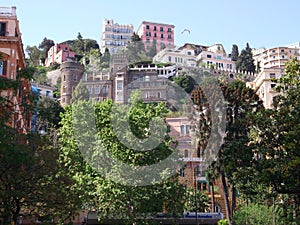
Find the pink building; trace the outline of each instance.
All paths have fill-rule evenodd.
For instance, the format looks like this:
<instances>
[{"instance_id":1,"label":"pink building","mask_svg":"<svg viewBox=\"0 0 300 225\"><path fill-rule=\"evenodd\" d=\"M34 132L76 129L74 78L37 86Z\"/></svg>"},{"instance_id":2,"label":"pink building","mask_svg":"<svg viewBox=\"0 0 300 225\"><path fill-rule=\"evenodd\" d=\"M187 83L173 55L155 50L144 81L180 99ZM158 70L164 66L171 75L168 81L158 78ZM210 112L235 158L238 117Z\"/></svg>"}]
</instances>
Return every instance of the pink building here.
<instances>
[{"instance_id":1,"label":"pink building","mask_svg":"<svg viewBox=\"0 0 300 225\"><path fill-rule=\"evenodd\" d=\"M47 54L47 57L45 61L45 66L47 67L51 65L56 62L56 63L60 64L63 62L67 61L69 57L70 58L73 59L75 56L75 52L71 51L69 46L64 44L56 44L50 48Z\"/></svg>"},{"instance_id":2,"label":"pink building","mask_svg":"<svg viewBox=\"0 0 300 225\"><path fill-rule=\"evenodd\" d=\"M174 25L159 23L143 21L139 27L137 31L137 33L144 43L146 51L148 51L151 47L154 40L156 41L157 52L166 47L167 48L173 48L174 46Z\"/></svg>"}]
</instances>

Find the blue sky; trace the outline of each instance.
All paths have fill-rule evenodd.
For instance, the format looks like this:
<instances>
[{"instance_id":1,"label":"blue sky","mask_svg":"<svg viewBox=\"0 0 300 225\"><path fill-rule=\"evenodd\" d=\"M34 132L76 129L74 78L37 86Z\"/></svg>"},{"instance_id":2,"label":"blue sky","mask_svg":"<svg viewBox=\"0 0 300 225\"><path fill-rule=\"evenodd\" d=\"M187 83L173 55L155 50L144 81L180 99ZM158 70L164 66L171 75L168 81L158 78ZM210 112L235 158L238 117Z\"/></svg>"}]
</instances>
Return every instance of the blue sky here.
<instances>
[{"instance_id":1,"label":"blue sky","mask_svg":"<svg viewBox=\"0 0 300 225\"><path fill-rule=\"evenodd\" d=\"M45 36L57 43L76 38L79 31L84 38L96 39L99 43L101 36L102 22L104 18L110 18L120 24L134 24L135 31L143 20L148 21L167 23L175 25L175 45L181 45L188 42L197 44L210 45L217 43L222 43L229 54L233 44L237 44L240 51L248 42L252 48L281 46L300 41L300 31L299 27L300 17L300 0L294 0L224 0L186 0L182 1L158 0L144 1L128 0L118 1L86 0L82 1L56 0L47 1L37 0L1 0L0 6L16 6L24 47L39 45ZM186 32L181 34L184 29L190 29L190 35Z\"/></svg>"}]
</instances>

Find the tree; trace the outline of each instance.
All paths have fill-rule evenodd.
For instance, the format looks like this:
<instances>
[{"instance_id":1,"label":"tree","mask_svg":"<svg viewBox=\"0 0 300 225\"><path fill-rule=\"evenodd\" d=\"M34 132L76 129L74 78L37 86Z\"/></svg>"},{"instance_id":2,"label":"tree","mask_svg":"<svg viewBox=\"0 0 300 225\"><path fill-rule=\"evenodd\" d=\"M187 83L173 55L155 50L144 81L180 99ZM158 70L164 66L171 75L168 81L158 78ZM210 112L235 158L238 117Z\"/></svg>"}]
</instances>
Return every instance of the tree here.
<instances>
[{"instance_id":1,"label":"tree","mask_svg":"<svg viewBox=\"0 0 300 225\"><path fill-rule=\"evenodd\" d=\"M251 138L253 142L255 152L257 156L256 169L261 175L258 181L270 188L270 194L276 197L278 195L287 195L289 199L286 204L293 204L293 216L290 221L294 222L299 221L300 217L299 207L300 203L300 191L299 169L300 164L299 147L300 134L299 129L300 113L299 109L300 105L300 84L299 80L300 68L300 63L295 59L291 59L286 65L286 74L281 78L275 80L277 83L277 90L282 93L273 99L273 109L267 109L256 115L254 119L254 125L251 131ZM286 213L285 218L289 214L285 205L284 205Z\"/></svg>"},{"instance_id":2,"label":"tree","mask_svg":"<svg viewBox=\"0 0 300 225\"><path fill-rule=\"evenodd\" d=\"M249 167L253 166L251 163L253 156L252 149L248 145L249 140L248 133L251 124L248 120L248 114L261 109L263 107L262 103L252 89L246 88L245 83L239 81L235 81L231 83L221 83L220 85L226 104L226 128L224 137L224 141L219 150L214 161L210 164L211 179L214 180L218 177L220 178L222 190L224 195L227 218L230 224L231 218L231 214L234 210L235 206L236 192L236 186L239 182L233 178L236 174L240 174ZM214 135L218 132L211 132L211 124L210 111L215 111L214 106L209 105L210 110L206 115L202 113L200 114L199 127L200 138L198 144L200 148L206 149L207 141L211 134ZM195 104L201 107L197 110L203 113L203 109L207 108L207 101L204 93L200 86L192 92L192 98ZM232 205L229 204L229 198L230 190L232 195ZM217 87L213 88L206 88L209 90L213 90ZM214 121L218 123L217 117ZM209 97L214 94L209 93Z\"/></svg>"},{"instance_id":3,"label":"tree","mask_svg":"<svg viewBox=\"0 0 300 225\"><path fill-rule=\"evenodd\" d=\"M144 44L139 36L134 32L132 36L131 40L123 51L127 56L128 58L129 63L134 63L147 60L149 59L146 55L145 48Z\"/></svg>"},{"instance_id":4,"label":"tree","mask_svg":"<svg viewBox=\"0 0 300 225\"><path fill-rule=\"evenodd\" d=\"M178 76L174 76L173 78L174 82L185 90L185 92L190 93L192 92L196 84L195 80L190 76L188 75L182 75Z\"/></svg>"},{"instance_id":5,"label":"tree","mask_svg":"<svg viewBox=\"0 0 300 225\"><path fill-rule=\"evenodd\" d=\"M71 181L62 173L58 176L58 165L57 163L58 149L54 142L50 143L50 139L41 136L35 133L21 133L16 123L10 123L14 116L10 115L15 111L16 106L9 98L1 95L0 100L0 164L0 224L7 225L7 224L18 223L19 216L33 216L37 214L45 213L61 217L70 217L78 207L74 207L77 203L77 196L72 196L67 183ZM27 68L18 72L16 80L7 80L4 78L0 78L0 90L1 92L9 89L16 93L23 89L22 80L32 78L33 70ZM33 109L32 98L29 91L22 96L22 103L17 106L26 112L31 113Z\"/></svg>"},{"instance_id":6,"label":"tree","mask_svg":"<svg viewBox=\"0 0 300 225\"><path fill-rule=\"evenodd\" d=\"M187 191L187 205L185 210L188 212L205 212L209 211L209 198L207 194L203 192L195 190L192 188L188 190Z\"/></svg>"},{"instance_id":7,"label":"tree","mask_svg":"<svg viewBox=\"0 0 300 225\"><path fill-rule=\"evenodd\" d=\"M62 144L62 148L61 163L66 166L70 176L77 181L75 185L81 199L85 199L86 203L97 210L102 220L112 215L114 219L118 216L130 223L138 222L138 218L142 218L150 213L162 212L164 210L175 213L183 211L184 191L179 185L177 179L177 174L170 176L168 170L161 172L159 176L167 176L160 182L153 181L153 185L142 185L143 180L136 180L134 176L146 175L141 166L151 165L158 162L168 156L174 150L169 148L171 139L167 135L157 147L149 151L136 151L128 146L133 139L127 137L133 135L132 138L145 139L149 134L149 124L150 120L158 116L163 116L167 112L162 103L156 104L144 104L139 96L130 99L131 107L124 105L118 105L116 109L111 99L94 104L89 101L79 101L74 105L66 107L66 111L63 116L60 140ZM74 129L74 123L80 125L80 137L76 137L76 133ZM124 122L128 121L128 117L129 121L130 130L123 131ZM102 165L109 165L117 160L122 163L118 163L111 166L109 170ZM142 148L142 143L134 142L134 147ZM129 143L125 143L119 139L121 134ZM125 163L129 168L124 170L121 164ZM109 156L114 158L107 160L103 160ZM86 150L83 159L82 149ZM92 115L89 113L94 113L95 117L91 119ZM75 115L80 115L80 120L76 117ZM87 114L86 109L92 110ZM112 121L116 124L115 130ZM85 127L89 127L89 129L82 129ZM101 141L101 146L99 143L99 138ZM105 147L105 151L101 150Z\"/></svg>"},{"instance_id":8,"label":"tree","mask_svg":"<svg viewBox=\"0 0 300 225\"><path fill-rule=\"evenodd\" d=\"M76 87L72 95L71 103L73 103L71 104L78 102L76 101L88 100L90 95L89 96L89 92L86 86L82 82L82 80L81 80Z\"/></svg>"},{"instance_id":9,"label":"tree","mask_svg":"<svg viewBox=\"0 0 300 225\"><path fill-rule=\"evenodd\" d=\"M232 46L231 57L232 62L233 61L237 61L238 59L239 53L238 46L235 44L233 44Z\"/></svg>"},{"instance_id":10,"label":"tree","mask_svg":"<svg viewBox=\"0 0 300 225\"><path fill-rule=\"evenodd\" d=\"M245 49L243 49L237 59L236 64L236 69L245 72L250 72L254 73L255 71L254 59L253 58L252 50L247 42Z\"/></svg>"},{"instance_id":11,"label":"tree","mask_svg":"<svg viewBox=\"0 0 300 225\"><path fill-rule=\"evenodd\" d=\"M47 57L48 52L51 47L55 45L54 41L50 39L48 39L45 37L41 43L40 43L38 47L39 47L40 50L41 48L41 58L43 65L45 62L45 60Z\"/></svg>"},{"instance_id":12,"label":"tree","mask_svg":"<svg viewBox=\"0 0 300 225\"><path fill-rule=\"evenodd\" d=\"M40 60L41 52L36 46L27 46L25 51L26 51L29 57L29 66L38 66L40 64Z\"/></svg>"},{"instance_id":13,"label":"tree","mask_svg":"<svg viewBox=\"0 0 300 225\"><path fill-rule=\"evenodd\" d=\"M260 225L273 224L273 220L274 214L272 208L262 204L250 204L248 205L242 206L241 210L236 211L233 218L234 224L239 225L249 224L250 225ZM279 217L277 214L278 219L279 221Z\"/></svg>"}]
</instances>

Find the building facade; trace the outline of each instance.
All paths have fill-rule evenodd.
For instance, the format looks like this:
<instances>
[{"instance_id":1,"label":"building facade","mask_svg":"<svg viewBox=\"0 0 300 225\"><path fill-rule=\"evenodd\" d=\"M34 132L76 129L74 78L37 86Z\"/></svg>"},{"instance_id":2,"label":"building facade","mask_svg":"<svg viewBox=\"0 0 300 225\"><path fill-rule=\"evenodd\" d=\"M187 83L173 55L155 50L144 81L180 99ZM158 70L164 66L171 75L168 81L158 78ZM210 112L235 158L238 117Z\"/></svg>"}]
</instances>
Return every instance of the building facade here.
<instances>
[{"instance_id":1,"label":"building facade","mask_svg":"<svg viewBox=\"0 0 300 225\"><path fill-rule=\"evenodd\" d=\"M145 46L145 51L149 51L154 41L155 43L156 41L156 50L158 53L161 49L166 48L173 48L174 46L174 30L175 26L170 24L157 23L153 22L143 21L137 30L137 33L143 42Z\"/></svg>"},{"instance_id":2,"label":"building facade","mask_svg":"<svg viewBox=\"0 0 300 225\"><path fill-rule=\"evenodd\" d=\"M47 53L47 57L45 60L45 66L48 67L54 63L62 64L64 62L70 59L74 59L75 55L75 52L71 51L69 46L65 44L56 44L50 48Z\"/></svg>"},{"instance_id":3,"label":"building facade","mask_svg":"<svg viewBox=\"0 0 300 225\"><path fill-rule=\"evenodd\" d=\"M102 35L100 43L100 49L101 53L104 53L106 48L108 49L111 54L115 54L116 53L122 48L126 46L131 39L132 35L133 35L134 27L132 24L122 24L114 23L114 20L110 19L104 19L102 25Z\"/></svg>"},{"instance_id":4,"label":"building facade","mask_svg":"<svg viewBox=\"0 0 300 225\"><path fill-rule=\"evenodd\" d=\"M273 98L280 93L274 90L276 83L271 79L274 79L279 78L283 76L282 69L280 68L267 68L265 69L264 69L257 75L253 81L249 82L246 83L246 86L252 88L259 97L263 102L265 108L272 108Z\"/></svg>"},{"instance_id":5,"label":"building facade","mask_svg":"<svg viewBox=\"0 0 300 225\"><path fill-rule=\"evenodd\" d=\"M295 43L287 46L279 47L275 47L267 49L266 49L262 52L258 52L261 54L256 54L255 58L255 65L261 70L269 68L281 68L284 72L285 63L290 60L290 59L296 57L299 61L300 59L300 45L299 43Z\"/></svg>"},{"instance_id":6,"label":"building facade","mask_svg":"<svg viewBox=\"0 0 300 225\"><path fill-rule=\"evenodd\" d=\"M82 78L84 70L84 66L81 64L77 62L69 61L67 61L62 63L60 68L61 76L61 97L60 102L63 107L71 103L72 95L76 87L79 83Z\"/></svg>"},{"instance_id":7,"label":"building facade","mask_svg":"<svg viewBox=\"0 0 300 225\"><path fill-rule=\"evenodd\" d=\"M197 61L199 65L212 66L217 69L232 70L232 71L236 70L235 62L231 60L231 58L227 56L226 52L222 44L216 44L207 48L207 50L201 52L196 58Z\"/></svg>"},{"instance_id":8,"label":"building facade","mask_svg":"<svg viewBox=\"0 0 300 225\"><path fill-rule=\"evenodd\" d=\"M16 13L16 7L0 7L0 52L1 56L0 61L0 76L5 79L16 80L18 72L22 69L26 68L26 62L25 57L19 24ZM0 95L5 98L6 98L13 103L13 108L11 114L11 118L10 125L13 127L18 129L20 133L26 133L30 131L31 123L31 113L28 108L23 107L22 103L27 95L31 93L30 81L22 77L21 82L21 87L16 91L10 89L6 90L1 90Z\"/></svg>"}]
</instances>

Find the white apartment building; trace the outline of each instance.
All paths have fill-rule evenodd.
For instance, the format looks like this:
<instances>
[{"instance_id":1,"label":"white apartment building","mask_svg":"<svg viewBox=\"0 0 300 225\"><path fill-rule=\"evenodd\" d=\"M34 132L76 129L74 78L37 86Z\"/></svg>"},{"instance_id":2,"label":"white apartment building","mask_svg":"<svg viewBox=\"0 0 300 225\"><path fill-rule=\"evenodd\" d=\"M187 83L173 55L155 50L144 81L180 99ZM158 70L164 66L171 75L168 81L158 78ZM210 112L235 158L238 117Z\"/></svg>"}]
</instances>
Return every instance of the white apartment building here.
<instances>
[{"instance_id":1,"label":"white apartment building","mask_svg":"<svg viewBox=\"0 0 300 225\"><path fill-rule=\"evenodd\" d=\"M281 68L284 72L285 63L291 59L292 58L297 57L299 61L300 59L300 43L296 43L281 47L275 47L267 49L265 49L262 51L254 51L255 54L253 58L254 58L256 66L257 66L262 70L266 68Z\"/></svg>"},{"instance_id":2,"label":"white apartment building","mask_svg":"<svg viewBox=\"0 0 300 225\"><path fill-rule=\"evenodd\" d=\"M209 47L208 47L206 51L202 51L196 58L197 62L201 65L203 63L207 66L213 65L215 69L229 70L232 71L236 70L236 66L234 61L232 61L230 57L228 57L224 48L222 44L215 44Z\"/></svg>"},{"instance_id":3,"label":"white apartment building","mask_svg":"<svg viewBox=\"0 0 300 225\"><path fill-rule=\"evenodd\" d=\"M252 88L259 97L263 102L265 108L272 108L273 99L276 95L280 94L274 90L276 83L272 82L272 78L279 78L283 76L281 68L265 68L259 73L253 81L249 82L246 83L246 86Z\"/></svg>"},{"instance_id":4,"label":"white apartment building","mask_svg":"<svg viewBox=\"0 0 300 225\"><path fill-rule=\"evenodd\" d=\"M175 49L164 49L162 50L154 56L153 61L156 62L170 63L178 65L188 66L195 67L196 65L196 57L191 51L187 51L186 49L181 50Z\"/></svg>"},{"instance_id":5,"label":"white apartment building","mask_svg":"<svg viewBox=\"0 0 300 225\"><path fill-rule=\"evenodd\" d=\"M134 27L132 24L126 25L119 25L121 24L116 23L111 19L105 19L103 20L102 29L102 35L100 43L100 47L101 53L104 53L106 48L108 48L110 53L113 54L117 52L120 49L126 46L131 39L132 35L133 35Z\"/></svg>"}]
</instances>

